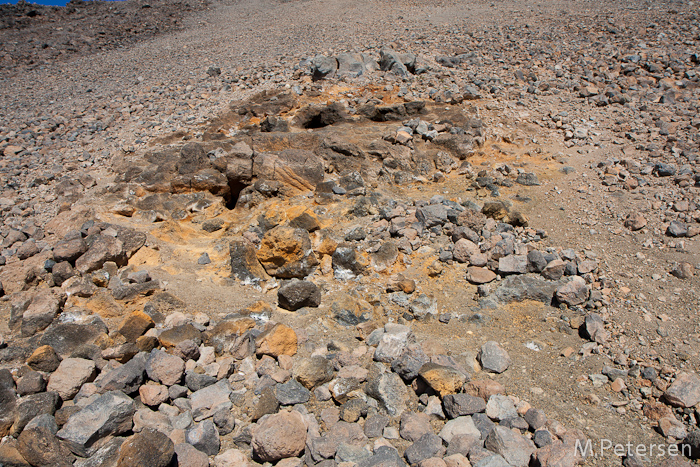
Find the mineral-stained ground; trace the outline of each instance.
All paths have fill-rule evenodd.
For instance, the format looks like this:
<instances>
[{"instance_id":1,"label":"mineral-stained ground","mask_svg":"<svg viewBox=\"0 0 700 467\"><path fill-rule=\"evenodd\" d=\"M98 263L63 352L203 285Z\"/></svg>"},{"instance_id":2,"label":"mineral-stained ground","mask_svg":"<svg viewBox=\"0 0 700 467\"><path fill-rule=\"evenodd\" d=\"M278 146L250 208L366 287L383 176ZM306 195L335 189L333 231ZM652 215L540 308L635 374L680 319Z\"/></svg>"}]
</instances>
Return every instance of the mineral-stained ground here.
<instances>
[{"instance_id":1,"label":"mineral-stained ground","mask_svg":"<svg viewBox=\"0 0 700 467\"><path fill-rule=\"evenodd\" d=\"M0 5L0 466L274 466L565 467L569 466L688 467L700 456L699 261L700 207L700 18L695 1L462 1L216 0L200 1L128 0L121 2L71 2L68 6Z\"/></svg>"}]
</instances>

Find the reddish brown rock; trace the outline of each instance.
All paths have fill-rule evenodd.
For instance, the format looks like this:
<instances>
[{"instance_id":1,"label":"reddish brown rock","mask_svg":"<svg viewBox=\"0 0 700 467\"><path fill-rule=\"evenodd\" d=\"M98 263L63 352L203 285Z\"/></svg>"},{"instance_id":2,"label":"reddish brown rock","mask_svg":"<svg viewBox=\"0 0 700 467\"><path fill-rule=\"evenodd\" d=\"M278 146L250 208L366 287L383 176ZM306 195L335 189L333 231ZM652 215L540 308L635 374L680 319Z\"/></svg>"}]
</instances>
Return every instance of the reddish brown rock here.
<instances>
[{"instance_id":1,"label":"reddish brown rock","mask_svg":"<svg viewBox=\"0 0 700 467\"><path fill-rule=\"evenodd\" d=\"M297 457L305 448L307 428L302 416L297 412L281 412L277 414L265 416L260 419L255 427L251 444L254 452L261 460L270 462L286 458Z\"/></svg>"},{"instance_id":2,"label":"reddish brown rock","mask_svg":"<svg viewBox=\"0 0 700 467\"><path fill-rule=\"evenodd\" d=\"M470 266L467 270L466 278L470 283L475 284L482 284L490 282L496 279L497 276L494 272L482 267Z\"/></svg>"}]
</instances>

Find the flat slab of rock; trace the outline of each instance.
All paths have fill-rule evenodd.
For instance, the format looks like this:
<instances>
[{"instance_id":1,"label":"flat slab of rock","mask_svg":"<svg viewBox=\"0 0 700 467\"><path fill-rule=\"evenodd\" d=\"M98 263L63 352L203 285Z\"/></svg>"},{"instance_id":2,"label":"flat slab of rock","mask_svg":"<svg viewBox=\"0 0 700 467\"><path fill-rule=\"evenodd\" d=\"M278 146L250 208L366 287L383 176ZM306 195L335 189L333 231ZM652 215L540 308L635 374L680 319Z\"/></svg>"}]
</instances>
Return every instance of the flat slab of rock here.
<instances>
[{"instance_id":1,"label":"flat slab of rock","mask_svg":"<svg viewBox=\"0 0 700 467\"><path fill-rule=\"evenodd\" d=\"M483 284L491 282L496 279L497 275L492 271L488 269L482 267L470 266L467 270L466 278L470 283L475 284Z\"/></svg>"}]
</instances>

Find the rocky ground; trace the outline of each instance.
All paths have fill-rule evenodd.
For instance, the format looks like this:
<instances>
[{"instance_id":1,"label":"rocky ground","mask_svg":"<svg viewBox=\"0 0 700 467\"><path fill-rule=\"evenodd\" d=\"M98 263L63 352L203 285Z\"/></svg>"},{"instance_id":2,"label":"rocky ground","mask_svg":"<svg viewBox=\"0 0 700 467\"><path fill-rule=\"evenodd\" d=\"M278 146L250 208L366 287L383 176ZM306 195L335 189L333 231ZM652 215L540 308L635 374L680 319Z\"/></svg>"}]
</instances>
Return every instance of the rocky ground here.
<instances>
[{"instance_id":1,"label":"rocky ground","mask_svg":"<svg viewBox=\"0 0 700 467\"><path fill-rule=\"evenodd\" d=\"M64 9L31 6L3 7L0 136L1 216L0 297L0 466L271 465L418 466L688 466L700 456L700 383L698 298L699 168L700 26L693 2L414 2L265 1L165 3L127 0L119 3L73 2Z\"/></svg>"}]
</instances>

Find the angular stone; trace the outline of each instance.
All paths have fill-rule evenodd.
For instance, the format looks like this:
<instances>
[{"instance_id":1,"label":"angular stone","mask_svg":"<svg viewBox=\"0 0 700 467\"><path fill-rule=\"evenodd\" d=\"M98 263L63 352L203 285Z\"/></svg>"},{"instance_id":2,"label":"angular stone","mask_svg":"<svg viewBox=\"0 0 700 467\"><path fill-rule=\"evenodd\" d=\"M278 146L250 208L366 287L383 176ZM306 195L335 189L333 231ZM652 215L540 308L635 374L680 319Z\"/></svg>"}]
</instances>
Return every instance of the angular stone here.
<instances>
[{"instance_id":1,"label":"angular stone","mask_svg":"<svg viewBox=\"0 0 700 467\"><path fill-rule=\"evenodd\" d=\"M473 242L465 238L460 238L455 244L453 248L453 256L455 260L461 263L470 263L472 256L476 255L480 253L480 248Z\"/></svg>"},{"instance_id":2,"label":"angular stone","mask_svg":"<svg viewBox=\"0 0 700 467\"><path fill-rule=\"evenodd\" d=\"M75 261L75 267L82 275L102 268L105 262L112 261L116 263L120 266L126 265L127 256L125 252L123 243L115 237L104 235L97 235L86 252Z\"/></svg>"},{"instance_id":3,"label":"angular stone","mask_svg":"<svg viewBox=\"0 0 700 467\"><path fill-rule=\"evenodd\" d=\"M350 327L366 322L371 318L371 306L365 301L346 294L343 294L334 300L331 306L331 314L334 320L340 325Z\"/></svg>"},{"instance_id":4,"label":"angular stone","mask_svg":"<svg viewBox=\"0 0 700 467\"><path fill-rule=\"evenodd\" d=\"M18 437L17 447L22 456L34 466L41 467L65 467L72 466L73 457L69 450L65 447L55 435L55 432L51 429L42 426L28 427Z\"/></svg>"},{"instance_id":5,"label":"angular stone","mask_svg":"<svg viewBox=\"0 0 700 467\"><path fill-rule=\"evenodd\" d=\"M429 357L424 352L422 348L419 344L409 344L403 351L400 356L392 360L391 363L392 370L401 376L406 381L411 381L417 377L422 366L430 361Z\"/></svg>"},{"instance_id":6,"label":"angular stone","mask_svg":"<svg viewBox=\"0 0 700 467\"><path fill-rule=\"evenodd\" d=\"M55 392L43 392L45 393L33 394L20 398L16 403L16 411L13 424L10 433L13 436L18 436L29 422L37 416L46 414L50 415L54 415L61 402L60 396ZM13 414L13 411L8 412Z\"/></svg>"},{"instance_id":7,"label":"angular stone","mask_svg":"<svg viewBox=\"0 0 700 467\"><path fill-rule=\"evenodd\" d=\"M180 343L187 340L193 341L198 346L202 340L201 332L195 328L192 324L186 322L186 324L175 326L171 329L167 329L158 335L158 339L163 346L167 348L176 346Z\"/></svg>"},{"instance_id":8,"label":"angular stone","mask_svg":"<svg viewBox=\"0 0 700 467\"><path fill-rule=\"evenodd\" d=\"M333 379L334 370L333 365L329 360L322 356L313 356L309 358L303 358L296 361L293 368L293 377L297 379L303 386L310 390Z\"/></svg>"},{"instance_id":9,"label":"angular stone","mask_svg":"<svg viewBox=\"0 0 700 467\"><path fill-rule=\"evenodd\" d=\"M174 450L177 457L178 467L209 467L209 460L206 454L198 450L188 443L182 443L175 445ZM239 464L232 464L236 466L240 465L244 466L248 463L244 457ZM216 462L217 467L221 464ZM216 458L218 459L221 454Z\"/></svg>"},{"instance_id":10,"label":"angular stone","mask_svg":"<svg viewBox=\"0 0 700 467\"><path fill-rule=\"evenodd\" d=\"M503 257L498 260L498 267L499 273L504 274L523 274L527 272L528 264L527 255L509 255L504 257Z\"/></svg>"},{"instance_id":11,"label":"angular stone","mask_svg":"<svg viewBox=\"0 0 700 467\"><path fill-rule=\"evenodd\" d=\"M127 394L131 394L139 390L145 379L147 353L141 352L133 357L126 363L110 371L104 371L95 382L99 388L100 392L117 391L121 391Z\"/></svg>"},{"instance_id":12,"label":"angular stone","mask_svg":"<svg viewBox=\"0 0 700 467\"><path fill-rule=\"evenodd\" d=\"M695 269L693 265L687 262L681 262L673 265L672 269L670 270L670 274L680 279L688 279L694 276L694 269Z\"/></svg>"},{"instance_id":13,"label":"angular stone","mask_svg":"<svg viewBox=\"0 0 700 467\"><path fill-rule=\"evenodd\" d=\"M556 296L559 301L570 306L579 305L585 302L588 298L589 292L589 288L584 279L579 276L573 276L570 281L557 288L556 292Z\"/></svg>"},{"instance_id":14,"label":"angular stone","mask_svg":"<svg viewBox=\"0 0 700 467\"><path fill-rule=\"evenodd\" d=\"M155 324L151 317L142 311L134 311L123 320L119 327L118 332L127 339L128 342L134 342L149 329L155 326Z\"/></svg>"},{"instance_id":15,"label":"angular stone","mask_svg":"<svg viewBox=\"0 0 700 467\"><path fill-rule=\"evenodd\" d=\"M525 413L524 418L525 420L533 431L536 431L545 426L547 419L544 412L542 410L531 408Z\"/></svg>"},{"instance_id":16,"label":"angular stone","mask_svg":"<svg viewBox=\"0 0 700 467\"><path fill-rule=\"evenodd\" d=\"M694 406L700 402L700 377L694 373L680 373L664 393L664 397L667 402L673 406L686 408Z\"/></svg>"},{"instance_id":17,"label":"angular stone","mask_svg":"<svg viewBox=\"0 0 700 467\"><path fill-rule=\"evenodd\" d=\"M511 365L511 360L508 353L495 341L489 341L483 345L479 353L479 360L483 368L487 371L497 373L502 373Z\"/></svg>"},{"instance_id":18,"label":"angular stone","mask_svg":"<svg viewBox=\"0 0 700 467\"><path fill-rule=\"evenodd\" d=\"M198 421L213 415L219 408L230 405L230 399L231 389L227 380L221 380L213 384L201 389L191 394L189 398L193 417Z\"/></svg>"},{"instance_id":19,"label":"angular stone","mask_svg":"<svg viewBox=\"0 0 700 467\"><path fill-rule=\"evenodd\" d=\"M427 363L420 369L419 374L422 379L435 391L442 397L448 394L453 394L460 391L466 379L464 374L454 368L432 363Z\"/></svg>"},{"instance_id":20,"label":"angular stone","mask_svg":"<svg viewBox=\"0 0 700 467\"><path fill-rule=\"evenodd\" d=\"M154 349L150 353L146 361L145 369L149 378L154 381L159 382L167 386L171 386L181 381L185 367L185 363L181 358L158 349Z\"/></svg>"},{"instance_id":21,"label":"angular stone","mask_svg":"<svg viewBox=\"0 0 700 467\"><path fill-rule=\"evenodd\" d=\"M73 453L82 457L87 457L89 448L99 440L111 435L118 435L132 429L132 417L135 411L135 406L133 400L120 391L112 391L102 395L78 412L71 416L62 429L58 431L57 436L65 441Z\"/></svg>"},{"instance_id":22,"label":"angular stone","mask_svg":"<svg viewBox=\"0 0 700 467\"><path fill-rule=\"evenodd\" d=\"M49 290L43 290L38 292L22 315L21 328L21 333L22 337L29 337L47 328L61 311L62 301Z\"/></svg>"},{"instance_id":23,"label":"angular stone","mask_svg":"<svg viewBox=\"0 0 700 467\"><path fill-rule=\"evenodd\" d=\"M37 348L27 360L27 365L31 368L37 371L52 372L56 370L60 363L60 359L52 347L48 345L44 345Z\"/></svg>"},{"instance_id":24,"label":"angular stone","mask_svg":"<svg viewBox=\"0 0 700 467\"><path fill-rule=\"evenodd\" d=\"M539 301L547 305L551 305L553 296L558 283L545 280L541 276L532 274L525 274L521 275L511 275L506 277L495 291L493 295L500 302L505 304L527 300Z\"/></svg>"},{"instance_id":25,"label":"angular stone","mask_svg":"<svg viewBox=\"0 0 700 467\"><path fill-rule=\"evenodd\" d=\"M605 343L609 336L609 332L605 330L604 323L599 314L593 313L586 314L586 316L582 325L582 334L589 339L594 342L601 344Z\"/></svg>"},{"instance_id":26,"label":"angular stone","mask_svg":"<svg viewBox=\"0 0 700 467\"><path fill-rule=\"evenodd\" d=\"M141 386L139 389L140 400L146 405L152 407L157 406L167 401L169 397L168 388L165 386L158 384L147 384Z\"/></svg>"},{"instance_id":27,"label":"angular stone","mask_svg":"<svg viewBox=\"0 0 700 467\"><path fill-rule=\"evenodd\" d=\"M356 466L360 467L402 467L407 466L405 462L399 455L395 448L387 446L380 446L374 450L374 452L372 456L359 462Z\"/></svg>"},{"instance_id":28,"label":"angular stone","mask_svg":"<svg viewBox=\"0 0 700 467\"><path fill-rule=\"evenodd\" d=\"M41 345L50 345L60 356L70 356L78 349L84 345L93 343L99 337L103 335L109 331L98 315L90 315L85 322L81 323L59 322L62 320L57 320L45 330L40 340Z\"/></svg>"},{"instance_id":29,"label":"angular stone","mask_svg":"<svg viewBox=\"0 0 700 467\"><path fill-rule=\"evenodd\" d=\"M278 291L278 303L280 307L291 311L295 311L304 307L318 307L321 303L321 293L319 288L313 283L309 281L301 281L293 278L291 281L281 287Z\"/></svg>"},{"instance_id":30,"label":"angular stone","mask_svg":"<svg viewBox=\"0 0 700 467\"><path fill-rule=\"evenodd\" d=\"M370 416L366 419L364 427L364 431L365 435L369 438L378 438L382 436L384 428L389 424L390 418L384 415L379 414Z\"/></svg>"},{"instance_id":31,"label":"angular stone","mask_svg":"<svg viewBox=\"0 0 700 467\"><path fill-rule=\"evenodd\" d=\"M475 425L471 416L463 416L452 419L446 422L439 434L442 439L449 444L455 436L462 435L466 435L475 437L480 440L481 436L481 433Z\"/></svg>"},{"instance_id":32,"label":"angular stone","mask_svg":"<svg viewBox=\"0 0 700 467\"><path fill-rule=\"evenodd\" d=\"M678 221L671 221L666 231L666 235L673 237L686 237L689 231L688 227L685 223Z\"/></svg>"},{"instance_id":33,"label":"angular stone","mask_svg":"<svg viewBox=\"0 0 700 467\"><path fill-rule=\"evenodd\" d=\"M124 441L124 438L118 437L111 439L92 454L89 458L85 459L80 458L74 463L74 467L116 467L119 455L119 451Z\"/></svg>"},{"instance_id":34,"label":"angular stone","mask_svg":"<svg viewBox=\"0 0 700 467\"><path fill-rule=\"evenodd\" d=\"M311 247L311 243L308 232L303 229L282 226L278 226L266 232L261 241L260 249L256 252L258 259L269 275L280 278L302 278L312 273L319 263Z\"/></svg>"},{"instance_id":35,"label":"angular stone","mask_svg":"<svg viewBox=\"0 0 700 467\"><path fill-rule=\"evenodd\" d=\"M310 391L303 386L295 379L290 379L289 381L283 384L277 384L275 391L277 399L281 405L291 405L302 404L308 402L310 398Z\"/></svg>"},{"instance_id":36,"label":"angular stone","mask_svg":"<svg viewBox=\"0 0 700 467\"><path fill-rule=\"evenodd\" d=\"M400 423L400 436L404 439L413 442L417 441L422 436L427 433L433 433L432 427L430 424L430 417L423 413L404 412L401 416Z\"/></svg>"},{"instance_id":37,"label":"angular stone","mask_svg":"<svg viewBox=\"0 0 700 467\"><path fill-rule=\"evenodd\" d=\"M256 339L256 351L257 355L269 355L275 357L282 355L287 355L291 356L296 354L297 350L297 336L293 329L283 324L279 323L268 330L259 335Z\"/></svg>"},{"instance_id":38,"label":"angular stone","mask_svg":"<svg viewBox=\"0 0 700 467\"><path fill-rule=\"evenodd\" d=\"M68 400L73 398L77 393L83 384L93 379L95 375L95 364L93 361L79 358L67 358L61 362L58 368L50 377L47 387L48 391L54 391L58 393L63 400Z\"/></svg>"},{"instance_id":39,"label":"angular stone","mask_svg":"<svg viewBox=\"0 0 700 467\"><path fill-rule=\"evenodd\" d=\"M307 451L313 461L319 461L323 459L330 459L335 456L340 445L345 444L356 446L361 446L365 444L367 440L359 424L340 421L333 425L322 437L313 437L307 445Z\"/></svg>"},{"instance_id":40,"label":"angular stone","mask_svg":"<svg viewBox=\"0 0 700 467\"><path fill-rule=\"evenodd\" d=\"M175 455L174 444L169 437L157 430L147 428L142 431L131 436L121 446L117 467L138 467L147 465L150 467L168 467Z\"/></svg>"},{"instance_id":41,"label":"angular stone","mask_svg":"<svg viewBox=\"0 0 700 467\"><path fill-rule=\"evenodd\" d=\"M418 221L423 223L424 227L428 229L435 226L441 226L447 222L447 207L442 204L435 204L426 206L416 209L416 217Z\"/></svg>"},{"instance_id":42,"label":"angular stone","mask_svg":"<svg viewBox=\"0 0 700 467\"><path fill-rule=\"evenodd\" d=\"M443 399L443 405L446 415L451 419L467 415L483 412L486 410L486 403L483 398L463 393L446 395Z\"/></svg>"},{"instance_id":43,"label":"angular stone","mask_svg":"<svg viewBox=\"0 0 700 467\"><path fill-rule=\"evenodd\" d=\"M244 284L254 284L269 277L258 260L257 255L257 251L254 245L248 241L243 239L238 239L231 242L229 246L230 254L230 265L232 278L239 280Z\"/></svg>"},{"instance_id":44,"label":"angular stone","mask_svg":"<svg viewBox=\"0 0 700 467\"><path fill-rule=\"evenodd\" d=\"M530 462L530 458L536 449L533 443L519 434L515 434L512 430L501 426L496 426L486 438L484 447L500 455L507 461L509 465L516 467L527 467Z\"/></svg>"},{"instance_id":45,"label":"angular stone","mask_svg":"<svg viewBox=\"0 0 700 467\"><path fill-rule=\"evenodd\" d=\"M404 455L409 464L417 464L426 459L434 457L440 457L444 454L445 450L442 444L442 439L433 433L427 433L407 448Z\"/></svg>"},{"instance_id":46,"label":"angular stone","mask_svg":"<svg viewBox=\"0 0 700 467\"><path fill-rule=\"evenodd\" d=\"M368 263L364 257L358 254L354 247L347 244L340 244L335 250L332 255L332 266L334 273L334 277L339 280L348 280L364 273Z\"/></svg>"},{"instance_id":47,"label":"angular stone","mask_svg":"<svg viewBox=\"0 0 700 467\"><path fill-rule=\"evenodd\" d=\"M72 263L87 251L88 247L84 239L82 237L69 240L60 241L54 245L53 252L53 257L55 262L58 263L65 261L66 262Z\"/></svg>"},{"instance_id":48,"label":"angular stone","mask_svg":"<svg viewBox=\"0 0 700 467\"><path fill-rule=\"evenodd\" d=\"M408 393L405 385L402 379L396 373L381 373L374 368L370 373L365 391L369 396L377 400L390 416L398 416L402 414L406 407L406 402L408 397Z\"/></svg>"},{"instance_id":49,"label":"angular stone","mask_svg":"<svg viewBox=\"0 0 700 467\"><path fill-rule=\"evenodd\" d=\"M290 412L281 412L277 414L265 416L259 420L254 430L251 445L255 454L263 461L276 461L281 459L299 456L304 449L306 443L307 427L301 414L296 411Z\"/></svg>"},{"instance_id":50,"label":"angular stone","mask_svg":"<svg viewBox=\"0 0 700 467\"><path fill-rule=\"evenodd\" d=\"M381 337L374 354L374 360L379 362L390 363L401 355L406 347L413 341L413 334L407 326L390 323L385 325L384 332Z\"/></svg>"},{"instance_id":51,"label":"angular stone","mask_svg":"<svg viewBox=\"0 0 700 467\"><path fill-rule=\"evenodd\" d=\"M486 407L486 414L490 419L499 421L518 416L517 410L513 402L509 397L502 395L494 395L489 398Z\"/></svg>"},{"instance_id":52,"label":"angular stone","mask_svg":"<svg viewBox=\"0 0 700 467\"><path fill-rule=\"evenodd\" d=\"M185 440L199 450L210 456L218 454L220 447L220 438L216 427L211 419L207 419L186 431Z\"/></svg>"},{"instance_id":53,"label":"angular stone","mask_svg":"<svg viewBox=\"0 0 700 467\"><path fill-rule=\"evenodd\" d=\"M21 396L43 392L46 388L46 381L41 373L37 371L31 371L24 374L17 382L17 393Z\"/></svg>"}]
</instances>

